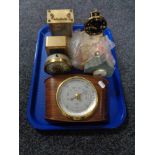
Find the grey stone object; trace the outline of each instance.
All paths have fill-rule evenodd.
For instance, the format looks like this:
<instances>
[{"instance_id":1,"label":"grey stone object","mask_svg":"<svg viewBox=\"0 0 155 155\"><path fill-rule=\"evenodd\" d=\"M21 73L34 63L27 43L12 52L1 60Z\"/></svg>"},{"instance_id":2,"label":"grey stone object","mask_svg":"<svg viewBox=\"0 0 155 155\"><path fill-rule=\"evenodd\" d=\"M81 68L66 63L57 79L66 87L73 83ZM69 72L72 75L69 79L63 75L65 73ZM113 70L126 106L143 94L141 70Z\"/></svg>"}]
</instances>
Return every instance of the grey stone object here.
<instances>
[{"instance_id":1,"label":"grey stone object","mask_svg":"<svg viewBox=\"0 0 155 155\"><path fill-rule=\"evenodd\" d=\"M105 56L96 55L98 56L95 56L86 63L84 67L84 72L87 73L92 73L97 70L101 69L105 71L106 73L105 77L106 76L107 77L111 77L114 71L114 65L108 63L108 61L103 57Z\"/></svg>"}]
</instances>

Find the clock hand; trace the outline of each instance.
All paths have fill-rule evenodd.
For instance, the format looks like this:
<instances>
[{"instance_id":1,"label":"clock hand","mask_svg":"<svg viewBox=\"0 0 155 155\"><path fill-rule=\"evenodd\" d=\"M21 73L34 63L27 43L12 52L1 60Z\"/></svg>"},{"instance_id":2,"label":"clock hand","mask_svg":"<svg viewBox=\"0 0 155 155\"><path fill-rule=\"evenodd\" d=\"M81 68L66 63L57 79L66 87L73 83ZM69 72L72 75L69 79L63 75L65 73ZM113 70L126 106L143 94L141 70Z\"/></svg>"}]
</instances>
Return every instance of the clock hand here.
<instances>
[{"instance_id":1,"label":"clock hand","mask_svg":"<svg viewBox=\"0 0 155 155\"><path fill-rule=\"evenodd\" d=\"M81 94L78 94L77 96L77 100L81 100Z\"/></svg>"},{"instance_id":2,"label":"clock hand","mask_svg":"<svg viewBox=\"0 0 155 155\"><path fill-rule=\"evenodd\" d=\"M71 97L71 100L78 99L76 100L81 100L81 94L78 93L76 94L75 95L72 99Z\"/></svg>"},{"instance_id":3,"label":"clock hand","mask_svg":"<svg viewBox=\"0 0 155 155\"><path fill-rule=\"evenodd\" d=\"M69 100L73 100L77 97L75 95L74 97Z\"/></svg>"}]
</instances>

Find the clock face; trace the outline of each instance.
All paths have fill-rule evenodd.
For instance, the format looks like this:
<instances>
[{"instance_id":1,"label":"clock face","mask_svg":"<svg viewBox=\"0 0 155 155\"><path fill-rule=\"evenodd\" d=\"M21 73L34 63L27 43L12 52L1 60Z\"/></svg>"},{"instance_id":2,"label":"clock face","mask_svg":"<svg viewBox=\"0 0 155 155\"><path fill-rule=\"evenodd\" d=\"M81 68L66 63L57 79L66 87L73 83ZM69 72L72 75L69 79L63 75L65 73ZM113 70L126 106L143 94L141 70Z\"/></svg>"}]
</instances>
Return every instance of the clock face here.
<instances>
[{"instance_id":1,"label":"clock face","mask_svg":"<svg viewBox=\"0 0 155 155\"><path fill-rule=\"evenodd\" d=\"M66 72L70 70L70 66L66 63L64 62L52 62L46 66L46 72L50 74L55 73L61 73Z\"/></svg>"},{"instance_id":2,"label":"clock face","mask_svg":"<svg viewBox=\"0 0 155 155\"><path fill-rule=\"evenodd\" d=\"M55 54L48 56L48 58L46 60L45 65L45 69L44 67L45 72L49 73L47 74L60 73L67 72L71 70L71 63L69 59L66 55L58 53L56 54Z\"/></svg>"},{"instance_id":3,"label":"clock face","mask_svg":"<svg viewBox=\"0 0 155 155\"><path fill-rule=\"evenodd\" d=\"M85 32L89 34L90 35L96 35L102 33L105 28L106 28L107 24L104 18L93 18L89 20L85 25Z\"/></svg>"},{"instance_id":4,"label":"clock face","mask_svg":"<svg viewBox=\"0 0 155 155\"><path fill-rule=\"evenodd\" d=\"M92 83L84 78L75 76L76 77L69 78L61 83L57 90L57 96L56 94L57 103L62 112L62 113L71 118L74 120L80 120L86 118L91 115L92 115L94 111L97 106L98 102L98 95L96 89Z\"/></svg>"}]
</instances>

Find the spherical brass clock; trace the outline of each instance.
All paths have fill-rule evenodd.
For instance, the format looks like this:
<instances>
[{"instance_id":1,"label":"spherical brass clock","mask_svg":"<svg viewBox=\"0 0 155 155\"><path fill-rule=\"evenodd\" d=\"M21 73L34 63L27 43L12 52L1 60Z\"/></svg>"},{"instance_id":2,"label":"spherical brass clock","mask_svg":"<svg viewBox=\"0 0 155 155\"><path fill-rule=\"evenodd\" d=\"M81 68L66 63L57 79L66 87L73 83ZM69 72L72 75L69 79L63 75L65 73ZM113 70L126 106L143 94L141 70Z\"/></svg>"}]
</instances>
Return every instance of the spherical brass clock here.
<instances>
[{"instance_id":1,"label":"spherical brass clock","mask_svg":"<svg viewBox=\"0 0 155 155\"><path fill-rule=\"evenodd\" d=\"M56 98L57 103L63 114L70 118L74 120L81 120L86 118L93 114L94 111L97 106L98 102L98 96L97 91L93 84L88 80L82 77L76 76L69 78L62 82L57 89Z\"/></svg>"},{"instance_id":2,"label":"spherical brass clock","mask_svg":"<svg viewBox=\"0 0 155 155\"><path fill-rule=\"evenodd\" d=\"M68 57L66 55L58 53L54 54L53 54L47 57L44 68L45 72L49 74L57 73L61 73L70 71L71 70L71 66L72 66L70 61Z\"/></svg>"},{"instance_id":3,"label":"spherical brass clock","mask_svg":"<svg viewBox=\"0 0 155 155\"><path fill-rule=\"evenodd\" d=\"M107 23L104 17L100 15L100 12L96 10L90 13L90 17L89 17L87 22L85 24L84 29L87 34L92 35L97 35L103 32L103 30L107 27Z\"/></svg>"}]
</instances>

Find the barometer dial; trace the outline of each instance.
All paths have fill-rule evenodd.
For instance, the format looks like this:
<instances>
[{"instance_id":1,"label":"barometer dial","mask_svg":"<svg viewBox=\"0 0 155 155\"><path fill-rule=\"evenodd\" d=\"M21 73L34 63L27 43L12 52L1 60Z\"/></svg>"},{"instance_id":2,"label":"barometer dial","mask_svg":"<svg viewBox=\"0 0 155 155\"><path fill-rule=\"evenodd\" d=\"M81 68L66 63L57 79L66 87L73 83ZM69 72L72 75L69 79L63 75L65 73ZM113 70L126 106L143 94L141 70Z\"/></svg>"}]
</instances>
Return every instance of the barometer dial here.
<instances>
[{"instance_id":1,"label":"barometer dial","mask_svg":"<svg viewBox=\"0 0 155 155\"><path fill-rule=\"evenodd\" d=\"M86 118L91 115L92 115L96 108L98 103L98 95L96 89L92 83L88 80L82 77L74 76L76 77L72 77L65 80L60 84L57 90L56 99L57 99L57 103L63 114L73 119L74 120L80 120Z\"/></svg>"}]
</instances>

